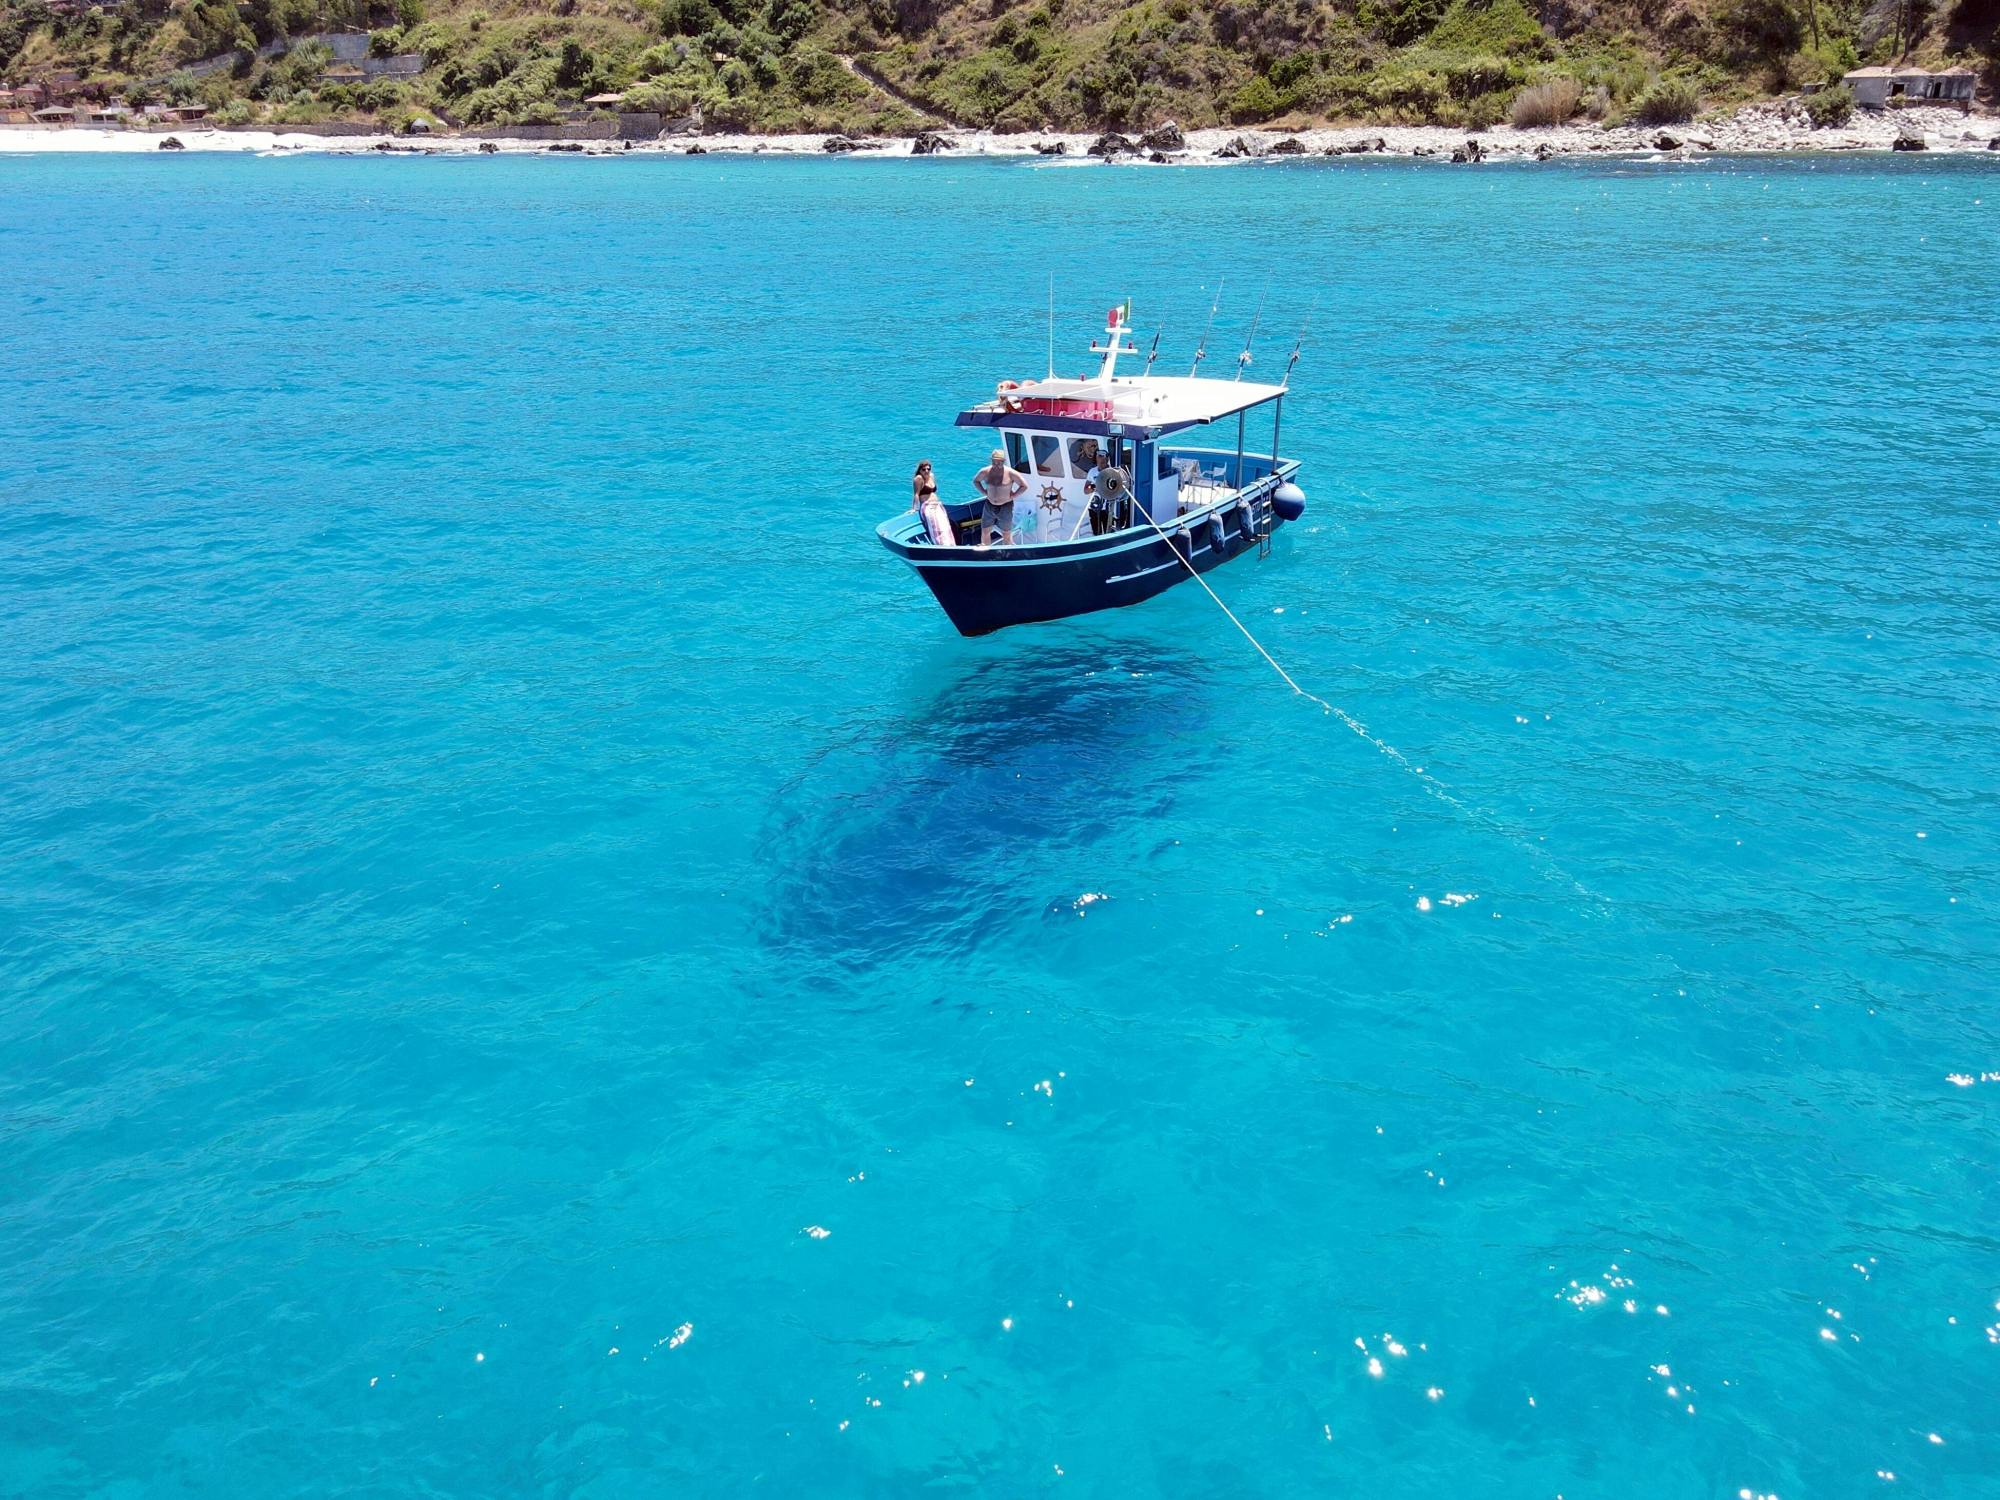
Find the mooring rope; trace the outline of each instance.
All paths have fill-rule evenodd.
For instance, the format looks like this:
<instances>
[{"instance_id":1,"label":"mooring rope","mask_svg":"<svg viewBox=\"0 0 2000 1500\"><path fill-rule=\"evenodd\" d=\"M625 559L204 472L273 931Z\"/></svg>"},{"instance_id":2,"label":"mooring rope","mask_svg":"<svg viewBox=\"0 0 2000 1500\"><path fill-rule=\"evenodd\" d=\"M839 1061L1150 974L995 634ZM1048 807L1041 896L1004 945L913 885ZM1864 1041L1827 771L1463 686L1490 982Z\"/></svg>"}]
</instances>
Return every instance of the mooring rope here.
<instances>
[{"instance_id":1,"label":"mooring rope","mask_svg":"<svg viewBox=\"0 0 2000 1500\"><path fill-rule=\"evenodd\" d=\"M1134 507L1169 545L1174 555L1244 637L1291 689L1294 693L1319 705L1325 713L1337 716L1365 735L1365 730L1325 700L1305 690L1254 636L1212 588L1174 542L1173 537L1163 529L1145 506L1135 503ZM1239 490L1238 501L1252 507L1252 518L1254 522L1254 502L1242 501Z\"/></svg>"},{"instance_id":2,"label":"mooring rope","mask_svg":"<svg viewBox=\"0 0 2000 1500\"><path fill-rule=\"evenodd\" d=\"M1170 535L1145 508L1135 503L1135 508L1169 546L1170 550L1228 619L1294 693L1315 704L1418 781L1427 793L1471 821L1482 824L1512 841L1588 900L1602 905L1604 899L1577 879L1519 829L1511 828L1493 814L1465 803L1421 767L1415 767L1399 749L1370 732L1362 721L1302 687L1250 631L1206 581ZM1242 502L1251 506L1254 523L1254 502Z\"/></svg>"}]
</instances>

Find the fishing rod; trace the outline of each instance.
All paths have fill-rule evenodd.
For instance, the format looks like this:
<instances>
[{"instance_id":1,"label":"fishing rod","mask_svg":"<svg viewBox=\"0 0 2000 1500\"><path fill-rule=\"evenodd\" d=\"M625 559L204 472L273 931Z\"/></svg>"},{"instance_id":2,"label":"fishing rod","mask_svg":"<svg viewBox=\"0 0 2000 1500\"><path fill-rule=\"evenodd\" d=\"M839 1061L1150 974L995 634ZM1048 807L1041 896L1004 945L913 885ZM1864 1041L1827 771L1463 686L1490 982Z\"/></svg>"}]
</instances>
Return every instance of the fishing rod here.
<instances>
[{"instance_id":1,"label":"fishing rod","mask_svg":"<svg viewBox=\"0 0 2000 1500\"><path fill-rule=\"evenodd\" d=\"M1282 387L1288 387L1290 376L1300 357L1304 338L1310 327L1310 315L1309 313L1295 340L1294 347L1286 363L1284 374L1280 383Z\"/></svg>"},{"instance_id":2,"label":"fishing rod","mask_svg":"<svg viewBox=\"0 0 2000 1500\"><path fill-rule=\"evenodd\" d=\"M1190 370L1190 379L1197 375L1199 365L1205 356L1205 345L1213 324L1219 305L1220 294L1225 280L1219 279L1214 301Z\"/></svg>"},{"instance_id":3,"label":"fishing rod","mask_svg":"<svg viewBox=\"0 0 2000 1500\"><path fill-rule=\"evenodd\" d=\"M1243 372L1252 362L1252 347L1261 318L1261 313L1264 302L1264 296L1260 294L1260 299L1243 351L1238 355L1236 378L1239 382Z\"/></svg>"}]
</instances>

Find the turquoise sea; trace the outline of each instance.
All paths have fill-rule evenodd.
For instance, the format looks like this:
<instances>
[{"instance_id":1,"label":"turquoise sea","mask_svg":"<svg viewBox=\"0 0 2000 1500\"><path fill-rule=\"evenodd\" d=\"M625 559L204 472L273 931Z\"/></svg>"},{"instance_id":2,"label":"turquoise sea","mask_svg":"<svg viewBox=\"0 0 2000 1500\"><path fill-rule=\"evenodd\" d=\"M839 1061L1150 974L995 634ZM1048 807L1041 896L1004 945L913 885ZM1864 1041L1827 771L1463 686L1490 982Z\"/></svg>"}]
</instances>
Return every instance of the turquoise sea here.
<instances>
[{"instance_id":1,"label":"turquoise sea","mask_svg":"<svg viewBox=\"0 0 2000 1500\"><path fill-rule=\"evenodd\" d=\"M2000 160L1814 158L1467 168L1387 162L1154 171L965 160L231 158L0 159L0 1492L41 1497L187 1495L2000 1496ZM1050 267L1065 370L1122 297L1166 370L1186 364L1221 287L1208 369L1225 374L1261 304L1253 374L1271 377L1305 329L1283 445L1303 462L1306 520L1212 579L1253 632L1337 717L1293 696L1192 586L1135 610L965 642L871 535L930 456L954 488L983 448L949 424L958 407L1044 365Z\"/></svg>"}]
</instances>

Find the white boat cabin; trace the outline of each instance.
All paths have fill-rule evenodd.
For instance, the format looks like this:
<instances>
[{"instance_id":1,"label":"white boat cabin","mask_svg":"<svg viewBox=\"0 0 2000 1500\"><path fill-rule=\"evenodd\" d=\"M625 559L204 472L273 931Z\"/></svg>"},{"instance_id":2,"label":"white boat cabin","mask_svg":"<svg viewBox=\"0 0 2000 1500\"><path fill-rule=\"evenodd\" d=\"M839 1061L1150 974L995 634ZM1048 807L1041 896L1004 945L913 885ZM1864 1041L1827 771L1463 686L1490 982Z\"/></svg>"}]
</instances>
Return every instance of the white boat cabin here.
<instances>
[{"instance_id":1,"label":"white boat cabin","mask_svg":"<svg viewBox=\"0 0 2000 1500\"><path fill-rule=\"evenodd\" d=\"M1112 517L1113 530L1147 523L1133 508L1162 526L1193 510L1233 499L1243 488L1271 475L1276 454L1280 405L1287 386L1185 376L1157 376L1149 373L1118 377L1117 358L1138 352L1121 340L1129 332L1122 307L1107 318L1107 341L1090 349L1104 358L1096 376L1001 383L994 398L959 414L957 426L994 428L994 442L1029 486L1015 505L1014 525L1017 544L1060 543L1091 534L1086 480L1114 467L1130 479L1127 499ZM1274 405L1270 452L1261 454L1245 452L1244 414L1267 403ZM1237 418L1222 444L1208 446L1204 429L1232 415ZM940 487L957 494L957 476L944 475Z\"/></svg>"}]
</instances>

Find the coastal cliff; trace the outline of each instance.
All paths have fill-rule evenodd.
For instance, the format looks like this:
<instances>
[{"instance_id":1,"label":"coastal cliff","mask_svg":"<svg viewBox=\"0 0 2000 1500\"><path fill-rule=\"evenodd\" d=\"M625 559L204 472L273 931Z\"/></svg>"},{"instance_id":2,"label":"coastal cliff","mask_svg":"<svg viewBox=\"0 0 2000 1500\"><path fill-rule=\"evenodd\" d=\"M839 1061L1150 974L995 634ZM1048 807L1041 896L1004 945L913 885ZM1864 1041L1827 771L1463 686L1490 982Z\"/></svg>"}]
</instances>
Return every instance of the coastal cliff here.
<instances>
[{"instance_id":1,"label":"coastal cliff","mask_svg":"<svg viewBox=\"0 0 2000 1500\"><path fill-rule=\"evenodd\" d=\"M349 123L383 129L542 127L623 116L666 131L908 134L946 125L997 131L1141 129L1171 118L1189 129L1245 125L1287 129L1339 122L1487 129L1499 124L1671 123L1769 98L1806 96L1830 124L1844 124L1853 104L1838 80L1865 63L1955 64L1973 72L1978 98L1990 104L2000 83L2000 0L1265 0L664 0L118 0L10 0L0 12L0 103L15 124L60 107L271 128Z\"/></svg>"}]
</instances>

